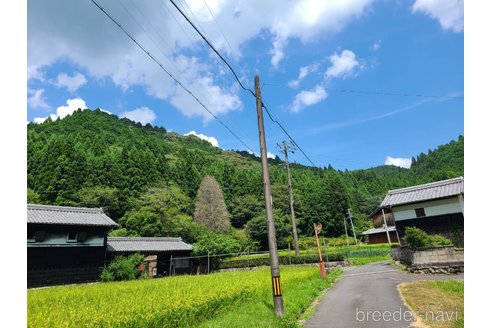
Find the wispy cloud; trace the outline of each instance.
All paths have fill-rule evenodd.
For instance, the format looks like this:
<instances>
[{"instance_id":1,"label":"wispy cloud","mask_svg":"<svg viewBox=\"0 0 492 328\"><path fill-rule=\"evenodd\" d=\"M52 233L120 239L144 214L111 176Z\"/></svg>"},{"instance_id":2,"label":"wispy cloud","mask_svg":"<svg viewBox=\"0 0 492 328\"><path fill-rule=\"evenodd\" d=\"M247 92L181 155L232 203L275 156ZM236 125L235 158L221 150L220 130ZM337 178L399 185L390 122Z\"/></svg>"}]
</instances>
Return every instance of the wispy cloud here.
<instances>
[{"instance_id":1,"label":"wispy cloud","mask_svg":"<svg viewBox=\"0 0 492 328\"><path fill-rule=\"evenodd\" d=\"M51 108L46 101L46 99L43 95L43 94L45 90L43 89L28 89L28 95L27 102L30 108L38 108L45 109L49 110Z\"/></svg>"},{"instance_id":2,"label":"wispy cloud","mask_svg":"<svg viewBox=\"0 0 492 328\"><path fill-rule=\"evenodd\" d=\"M65 73L60 73L57 77L53 84L58 87L64 87L68 89L71 93L75 92L77 90L87 82L87 81L86 77L82 74L78 72L76 72L71 76L70 76Z\"/></svg>"},{"instance_id":3,"label":"wispy cloud","mask_svg":"<svg viewBox=\"0 0 492 328\"><path fill-rule=\"evenodd\" d=\"M338 122L313 128L309 130L314 133L325 131L334 130L350 126L357 125L385 118L405 112L411 110L427 103L436 102L441 102L453 99L462 96L462 93L452 93L445 96L437 98L429 98L423 99L414 103L385 113L373 116L353 119L345 121Z\"/></svg>"}]
</instances>

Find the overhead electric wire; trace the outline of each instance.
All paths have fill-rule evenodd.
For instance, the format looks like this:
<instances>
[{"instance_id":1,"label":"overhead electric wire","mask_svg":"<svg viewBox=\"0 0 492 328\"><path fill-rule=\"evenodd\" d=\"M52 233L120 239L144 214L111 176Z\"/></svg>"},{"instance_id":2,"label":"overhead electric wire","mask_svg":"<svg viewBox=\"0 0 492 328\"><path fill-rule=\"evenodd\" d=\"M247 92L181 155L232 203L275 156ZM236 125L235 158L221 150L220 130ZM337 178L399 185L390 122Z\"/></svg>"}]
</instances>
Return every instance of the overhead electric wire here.
<instances>
[{"instance_id":1,"label":"overhead electric wire","mask_svg":"<svg viewBox=\"0 0 492 328\"><path fill-rule=\"evenodd\" d=\"M169 0L185 19L195 30L202 38L207 44L226 65L230 70L239 84L242 89L246 91L249 91L252 95L256 97L254 92L250 89L245 87L240 80L237 75L233 68L231 66L224 58L215 48L206 37L195 25L181 9L180 7L175 4L174 0Z\"/></svg>"},{"instance_id":2,"label":"overhead electric wire","mask_svg":"<svg viewBox=\"0 0 492 328\"><path fill-rule=\"evenodd\" d=\"M245 87L239 79L236 73L232 67L222 55L220 54L206 37L193 23L180 8L176 4L173 0L169 0L174 6L186 20L193 28L202 38L206 43L227 66L234 76L236 80L240 86L243 90L248 91L256 98L255 93L250 89ZM311 160L297 143L292 137L278 120L274 119L268 109L262 101L262 106L266 111L270 119L279 126L288 137L307 159L313 166L316 166L312 160Z\"/></svg>"},{"instance_id":3,"label":"overhead electric wire","mask_svg":"<svg viewBox=\"0 0 492 328\"><path fill-rule=\"evenodd\" d=\"M410 97L433 98L442 98L446 96L441 96L421 94L403 93L392 92L380 91L356 90L350 89L328 88L330 92L331 91L335 91L345 93L351 93L371 95L395 96ZM277 83L262 83L262 86L274 86L276 87L291 88L286 85ZM463 97L463 95L456 95L448 97L453 98Z\"/></svg>"},{"instance_id":4,"label":"overhead electric wire","mask_svg":"<svg viewBox=\"0 0 492 328\"><path fill-rule=\"evenodd\" d=\"M170 77L179 85L191 96L215 119L222 125L239 141L249 150L254 153L254 151L221 120L211 111L187 88L178 80L167 70L163 66L157 59L136 40L127 30L110 15L107 11L94 0L90 1L97 7L115 24L137 45L140 49L146 53L149 58L150 58Z\"/></svg>"},{"instance_id":5,"label":"overhead electric wire","mask_svg":"<svg viewBox=\"0 0 492 328\"><path fill-rule=\"evenodd\" d=\"M206 0L203 0L212 18L217 26L223 37L229 47L230 51L231 49L231 54L234 53L234 52L231 46L222 29L215 18L209 6L208 5Z\"/></svg>"}]
</instances>

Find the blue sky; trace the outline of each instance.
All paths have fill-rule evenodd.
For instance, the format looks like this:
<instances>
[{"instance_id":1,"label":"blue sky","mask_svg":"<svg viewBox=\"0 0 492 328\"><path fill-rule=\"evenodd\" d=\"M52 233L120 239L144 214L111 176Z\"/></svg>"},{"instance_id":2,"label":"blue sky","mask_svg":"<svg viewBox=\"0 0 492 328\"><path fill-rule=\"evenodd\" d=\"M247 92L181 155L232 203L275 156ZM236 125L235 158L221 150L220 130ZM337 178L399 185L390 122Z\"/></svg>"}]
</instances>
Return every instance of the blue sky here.
<instances>
[{"instance_id":1,"label":"blue sky","mask_svg":"<svg viewBox=\"0 0 492 328\"><path fill-rule=\"evenodd\" d=\"M464 48L463 1L435 0L389 1L357 0L335 1L284 1L175 0L176 4L189 16L233 67L243 84L252 89L254 74L260 75L263 102L290 133L302 149L317 166L333 166L338 169L356 169L388 164L407 166L411 157L448 142L464 132ZM27 8L27 120L39 122L50 115L63 117L78 107L98 108L141 122L161 126L181 134L196 133L225 149L247 149L178 85L90 1L28 1ZM171 73L197 96L218 118L224 122L255 152L259 152L255 99L240 88L227 68L191 28L169 1L120 1L98 0L99 4ZM288 138L266 115L267 151L280 156L276 144ZM305 164L310 162L297 150L289 159Z\"/></svg>"}]
</instances>

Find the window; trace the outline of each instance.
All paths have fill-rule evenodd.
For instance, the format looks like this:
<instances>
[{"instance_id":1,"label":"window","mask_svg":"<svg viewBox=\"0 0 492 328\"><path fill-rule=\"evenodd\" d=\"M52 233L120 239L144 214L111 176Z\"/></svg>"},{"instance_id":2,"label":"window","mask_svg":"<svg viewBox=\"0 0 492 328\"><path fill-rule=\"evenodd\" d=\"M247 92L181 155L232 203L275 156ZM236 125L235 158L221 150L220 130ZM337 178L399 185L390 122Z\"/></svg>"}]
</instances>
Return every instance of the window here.
<instances>
[{"instance_id":1,"label":"window","mask_svg":"<svg viewBox=\"0 0 492 328\"><path fill-rule=\"evenodd\" d=\"M28 243L32 243L36 242L35 237L35 232L33 231L28 231L27 234L27 241Z\"/></svg>"},{"instance_id":2,"label":"window","mask_svg":"<svg viewBox=\"0 0 492 328\"><path fill-rule=\"evenodd\" d=\"M424 208L416 208L415 211L417 217L424 217L426 216Z\"/></svg>"},{"instance_id":3,"label":"window","mask_svg":"<svg viewBox=\"0 0 492 328\"><path fill-rule=\"evenodd\" d=\"M77 233L75 232L69 232L67 236L67 241L70 242L77 242Z\"/></svg>"}]
</instances>

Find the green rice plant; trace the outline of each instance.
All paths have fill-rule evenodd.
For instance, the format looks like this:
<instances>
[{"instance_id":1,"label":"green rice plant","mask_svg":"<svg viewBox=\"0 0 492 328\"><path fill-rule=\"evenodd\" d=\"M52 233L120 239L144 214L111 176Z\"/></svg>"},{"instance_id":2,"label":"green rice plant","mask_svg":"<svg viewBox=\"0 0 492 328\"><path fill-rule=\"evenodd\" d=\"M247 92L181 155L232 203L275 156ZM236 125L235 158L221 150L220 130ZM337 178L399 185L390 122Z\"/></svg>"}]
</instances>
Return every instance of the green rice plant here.
<instances>
[{"instance_id":1,"label":"green rice plant","mask_svg":"<svg viewBox=\"0 0 492 328\"><path fill-rule=\"evenodd\" d=\"M266 268L253 271L231 272L197 276L183 276L157 279L64 286L27 290L28 327L181 327L190 327L230 312L234 308L248 304L271 294L271 283L270 270ZM282 267L282 286L295 286L316 278L319 274L317 267Z\"/></svg>"}]
</instances>

